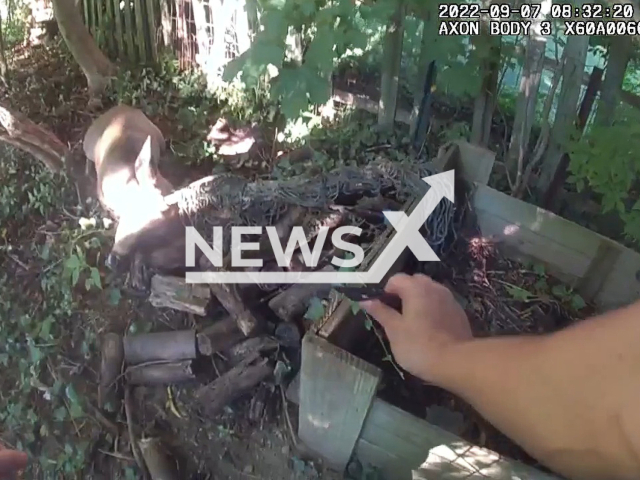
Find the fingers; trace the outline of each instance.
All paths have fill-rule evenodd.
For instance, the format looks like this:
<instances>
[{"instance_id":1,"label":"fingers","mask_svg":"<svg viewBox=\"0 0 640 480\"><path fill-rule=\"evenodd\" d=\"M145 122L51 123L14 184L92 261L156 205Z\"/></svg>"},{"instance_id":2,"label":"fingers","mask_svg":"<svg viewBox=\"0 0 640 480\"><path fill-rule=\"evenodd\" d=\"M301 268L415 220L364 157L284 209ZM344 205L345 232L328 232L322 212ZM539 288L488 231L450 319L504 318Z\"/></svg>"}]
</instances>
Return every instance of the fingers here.
<instances>
[{"instance_id":1,"label":"fingers","mask_svg":"<svg viewBox=\"0 0 640 480\"><path fill-rule=\"evenodd\" d=\"M430 289L438 286L439 284L426 275L420 274L412 275L412 276L405 274L397 274L390 278L385 287L385 291L399 296L403 302L409 301L417 296L423 297Z\"/></svg>"},{"instance_id":2,"label":"fingers","mask_svg":"<svg viewBox=\"0 0 640 480\"><path fill-rule=\"evenodd\" d=\"M26 468L28 460L27 454L26 453L14 450L4 449L0 451L0 479L7 478L12 478L5 476Z\"/></svg>"},{"instance_id":3,"label":"fingers","mask_svg":"<svg viewBox=\"0 0 640 480\"><path fill-rule=\"evenodd\" d=\"M389 307L378 300L369 300L367 301L360 302L360 306L386 329L391 323L400 319L401 319L401 314L395 310Z\"/></svg>"},{"instance_id":4,"label":"fingers","mask_svg":"<svg viewBox=\"0 0 640 480\"><path fill-rule=\"evenodd\" d=\"M411 301L415 298L419 298L423 297L427 290L438 284L425 275L419 274L411 276L404 274L395 274L387 283L385 287L385 291L399 296L404 304ZM377 300L364 301L360 303L361 307L366 311L384 327L388 326L391 322L401 319L402 315L395 310Z\"/></svg>"}]
</instances>

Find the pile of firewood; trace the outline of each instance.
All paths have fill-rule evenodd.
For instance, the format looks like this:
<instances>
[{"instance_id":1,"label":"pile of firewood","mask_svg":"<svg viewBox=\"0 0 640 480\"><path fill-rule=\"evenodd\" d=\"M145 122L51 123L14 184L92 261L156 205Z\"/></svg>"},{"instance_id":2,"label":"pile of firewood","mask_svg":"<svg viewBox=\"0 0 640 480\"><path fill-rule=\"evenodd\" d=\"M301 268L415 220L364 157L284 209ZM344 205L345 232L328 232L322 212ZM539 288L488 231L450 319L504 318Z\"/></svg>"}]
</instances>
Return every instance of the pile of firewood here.
<instances>
[{"instance_id":1,"label":"pile of firewood","mask_svg":"<svg viewBox=\"0 0 640 480\"><path fill-rule=\"evenodd\" d=\"M224 406L254 389L263 381L271 381L282 373L281 364L286 363L285 373L293 374L297 366L302 336L307 328L304 317L313 299L328 299L332 291L330 284L305 284L285 285L187 284L183 278L156 274L151 279L151 292L149 300L154 306L183 311L202 319L202 329L119 336L110 333L103 342L100 401L102 407L117 400L121 391L137 385L155 386L181 384L198 384L194 397L202 407L201 413L210 417L218 414ZM340 209L321 212L295 207L284 215L275 227L278 235L285 244L293 227L300 224L310 226L308 242L323 228L333 229L348 222L354 224L353 209ZM281 268L276 263L268 240L259 242L264 248L246 254L259 256L264 262L263 270L276 271ZM330 262L333 256L342 256L342 252L328 244L314 270L338 271ZM367 205L366 211L388 208L389 202L382 202L376 208L370 197L359 206ZM295 252L289 270L303 270L307 268ZM379 226L368 220L369 232L387 228L381 218ZM201 366L213 363L206 359L216 356L216 372L211 372ZM204 257L200 262L203 271L215 268Z\"/></svg>"}]
</instances>

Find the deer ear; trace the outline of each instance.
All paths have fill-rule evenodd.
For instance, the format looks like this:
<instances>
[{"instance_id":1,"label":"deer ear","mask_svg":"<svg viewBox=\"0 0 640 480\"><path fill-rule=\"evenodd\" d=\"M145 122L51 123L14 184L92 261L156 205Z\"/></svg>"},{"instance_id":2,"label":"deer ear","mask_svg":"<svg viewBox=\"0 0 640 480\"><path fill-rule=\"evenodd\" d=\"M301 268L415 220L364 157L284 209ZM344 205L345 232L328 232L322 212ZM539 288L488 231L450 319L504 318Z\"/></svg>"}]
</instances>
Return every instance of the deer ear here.
<instances>
[{"instance_id":1,"label":"deer ear","mask_svg":"<svg viewBox=\"0 0 640 480\"><path fill-rule=\"evenodd\" d=\"M135 162L135 172L139 185L149 185L154 183L157 174L155 166L152 160L151 136L148 136Z\"/></svg>"}]
</instances>

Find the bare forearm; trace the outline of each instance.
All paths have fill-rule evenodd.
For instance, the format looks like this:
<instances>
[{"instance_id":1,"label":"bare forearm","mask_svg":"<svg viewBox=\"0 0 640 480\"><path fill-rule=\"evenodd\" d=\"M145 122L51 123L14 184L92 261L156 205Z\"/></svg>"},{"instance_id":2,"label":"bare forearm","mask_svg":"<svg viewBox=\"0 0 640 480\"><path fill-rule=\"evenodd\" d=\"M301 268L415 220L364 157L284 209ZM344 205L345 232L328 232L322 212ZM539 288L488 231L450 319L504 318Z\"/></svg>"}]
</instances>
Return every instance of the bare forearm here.
<instances>
[{"instance_id":1,"label":"bare forearm","mask_svg":"<svg viewBox=\"0 0 640 480\"><path fill-rule=\"evenodd\" d=\"M630 399L637 398L640 379L640 305L595 319L550 336L477 339L460 345L449 350L435 375L435 382L464 398L492 423L542 462L573 478L639 478L640 472L636 448L621 426L623 417L639 426L638 413L629 413Z\"/></svg>"}]
</instances>

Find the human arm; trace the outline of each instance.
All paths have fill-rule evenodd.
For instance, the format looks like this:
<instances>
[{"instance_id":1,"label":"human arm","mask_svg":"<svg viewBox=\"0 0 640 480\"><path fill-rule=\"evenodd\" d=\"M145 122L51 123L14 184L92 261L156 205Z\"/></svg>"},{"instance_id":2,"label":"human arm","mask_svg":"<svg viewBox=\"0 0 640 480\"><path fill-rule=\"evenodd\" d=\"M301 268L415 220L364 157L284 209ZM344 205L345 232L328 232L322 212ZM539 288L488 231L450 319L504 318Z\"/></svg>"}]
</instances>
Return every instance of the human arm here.
<instances>
[{"instance_id":1,"label":"human arm","mask_svg":"<svg viewBox=\"0 0 640 480\"><path fill-rule=\"evenodd\" d=\"M447 389L468 401L482 415L542 463L571 479L640 479L640 327L640 304L590 319L551 335L474 339L465 314L448 289L423 276L397 275L390 280L385 289L400 296L403 303L402 315L377 302L363 302L363 306L384 328L397 362L416 376Z\"/></svg>"}]
</instances>

